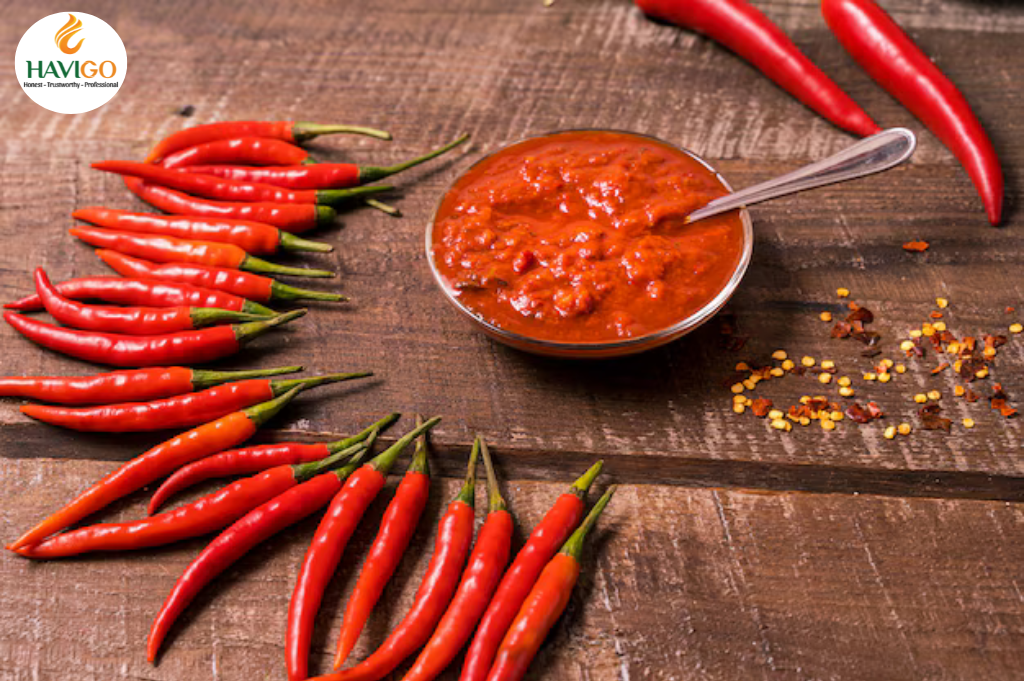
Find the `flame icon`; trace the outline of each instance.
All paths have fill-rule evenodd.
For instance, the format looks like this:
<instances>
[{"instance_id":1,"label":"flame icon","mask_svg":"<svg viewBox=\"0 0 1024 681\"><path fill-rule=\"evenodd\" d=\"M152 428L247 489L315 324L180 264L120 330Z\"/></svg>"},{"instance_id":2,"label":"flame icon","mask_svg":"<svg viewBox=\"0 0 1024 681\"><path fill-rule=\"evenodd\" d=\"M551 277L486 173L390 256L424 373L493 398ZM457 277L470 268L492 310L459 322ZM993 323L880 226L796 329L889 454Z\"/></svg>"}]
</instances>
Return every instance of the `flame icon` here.
<instances>
[{"instance_id":1,"label":"flame icon","mask_svg":"<svg viewBox=\"0 0 1024 681\"><path fill-rule=\"evenodd\" d=\"M68 43L83 27L81 20L77 19L73 14L69 14L69 20L56 34L54 40L57 45L62 52L69 55L76 53L81 48L84 38L80 38L73 48Z\"/></svg>"}]
</instances>

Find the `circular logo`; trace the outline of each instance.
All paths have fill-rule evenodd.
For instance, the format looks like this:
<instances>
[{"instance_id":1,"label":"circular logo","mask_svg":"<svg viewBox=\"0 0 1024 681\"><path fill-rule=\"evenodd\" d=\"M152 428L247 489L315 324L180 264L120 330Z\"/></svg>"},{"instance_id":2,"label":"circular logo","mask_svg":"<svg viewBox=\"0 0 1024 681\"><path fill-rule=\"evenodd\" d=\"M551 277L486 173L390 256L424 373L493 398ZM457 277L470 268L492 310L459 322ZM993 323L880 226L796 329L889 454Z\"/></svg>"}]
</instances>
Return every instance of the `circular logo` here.
<instances>
[{"instance_id":1,"label":"circular logo","mask_svg":"<svg viewBox=\"0 0 1024 681\"><path fill-rule=\"evenodd\" d=\"M42 18L26 31L17 48L15 58L15 69L20 85L27 95L38 104L51 111L64 114L76 114L93 110L108 102L119 90L127 72L127 57L124 45L114 29L98 17L80 12L63 12Z\"/></svg>"}]
</instances>

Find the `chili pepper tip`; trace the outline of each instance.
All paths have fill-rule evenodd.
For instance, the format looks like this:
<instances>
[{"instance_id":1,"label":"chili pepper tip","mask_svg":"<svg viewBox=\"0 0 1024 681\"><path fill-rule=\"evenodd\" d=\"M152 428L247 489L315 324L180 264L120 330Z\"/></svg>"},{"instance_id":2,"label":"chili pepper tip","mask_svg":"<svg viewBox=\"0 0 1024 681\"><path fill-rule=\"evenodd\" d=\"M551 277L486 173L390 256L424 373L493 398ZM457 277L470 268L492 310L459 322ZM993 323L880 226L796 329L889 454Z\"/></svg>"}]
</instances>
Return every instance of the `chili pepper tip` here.
<instances>
[{"instance_id":1,"label":"chili pepper tip","mask_svg":"<svg viewBox=\"0 0 1024 681\"><path fill-rule=\"evenodd\" d=\"M403 171L439 156L464 143L471 137L466 133L451 142L416 158L395 165L382 167L367 166L359 168L359 180L361 184L375 181Z\"/></svg>"},{"instance_id":2,"label":"chili pepper tip","mask_svg":"<svg viewBox=\"0 0 1024 681\"><path fill-rule=\"evenodd\" d=\"M351 380L372 376L374 372L368 371L362 372L338 373L306 378L271 381L272 390L275 397L286 392L296 385L303 385L307 389L326 384Z\"/></svg>"},{"instance_id":3,"label":"chili pepper tip","mask_svg":"<svg viewBox=\"0 0 1024 681\"><path fill-rule=\"evenodd\" d=\"M477 461L482 445L482 440L478 435L474 440L469 459L465 481L454 501L459 501L471 507L475 506L475 486L476 478L475 474Z\"/></svg>"},{"instance_id":4,"label":"chili pepper tip","mask_svg":"<svg viewBox=\"0 0 1024 681\"><path fill-rule=\"evenodd\" d=\"M579 478L571 485L571 492L581 499L585 499L587 492L592 484L603 468L603 460L600 460L595 463Z\"/></svg>"}]
</instances>

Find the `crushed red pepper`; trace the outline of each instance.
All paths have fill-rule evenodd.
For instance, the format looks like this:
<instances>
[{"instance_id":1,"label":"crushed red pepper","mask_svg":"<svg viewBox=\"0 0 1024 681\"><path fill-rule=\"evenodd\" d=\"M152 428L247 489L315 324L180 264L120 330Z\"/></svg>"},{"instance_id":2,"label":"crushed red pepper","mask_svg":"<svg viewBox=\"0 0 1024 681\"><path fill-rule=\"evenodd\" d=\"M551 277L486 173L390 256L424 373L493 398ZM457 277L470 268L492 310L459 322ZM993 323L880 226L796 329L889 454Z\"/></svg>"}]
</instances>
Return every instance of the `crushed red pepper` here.
<instances>
[{"instance_id":1,"label":"crushed red pepper","mask_svg":"<svg viewBox=\"0 0 1024 681\"><path fill-rule=\"evenodd\" d=\"M927 250L930 244L925 241L915 240L904 243L902 247L905 250L909 252L922 252Z\"/></svg>"}]
</instances>

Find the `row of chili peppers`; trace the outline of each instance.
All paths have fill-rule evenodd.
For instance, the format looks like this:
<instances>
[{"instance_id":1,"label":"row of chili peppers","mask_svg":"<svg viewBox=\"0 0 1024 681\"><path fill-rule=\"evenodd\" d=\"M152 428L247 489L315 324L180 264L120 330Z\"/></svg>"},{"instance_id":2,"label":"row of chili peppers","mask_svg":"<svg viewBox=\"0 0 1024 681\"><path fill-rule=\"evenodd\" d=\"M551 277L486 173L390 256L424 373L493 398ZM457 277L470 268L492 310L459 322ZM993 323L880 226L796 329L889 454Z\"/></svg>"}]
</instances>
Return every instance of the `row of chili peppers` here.
<instances>
[{"instance_id":1,"label":"row of chili peppers","mask_svg":"<svg viewBox=\"0 0 1024 681\"><path fill-rule=\"evenodd\" d=\"M1002 170L993 145L965 97L945 74L874 0L820 0L824 20L846 50L871 77L928 127L965 167L981 198L991 225L1001 222L1004 183ZM878 133L881 128L837 85L805 56L780 28L746 0L634 0L646 15L704 34L738 54L811 109L839 127L862 136Z\"/></svg>"},{"instance_id":2,"label":"row of chili peppers","mask_svg":"<svg viewBox=\"0 0 1024 681\"><path fill-rule=\"evenodd\" d=\"M314 621L326 588L351 537L401 452L418 437L413 460L390 502L346 608L334 668L346 661L373 609L406 550L426 504L430 486L425 435L441 418L423 421L374 458L363 464L379 433L400 418L391 413L352 437L326 444L281 443L234 449L305 388L357 374L285 382L260 379L272 391L288 390L268 401L231 413L179 435L129 461L6 547L30 559L52 559L99 551L139 550L223 530L184 570L154 621L147 642L147 658L153 662L170 628L196 595L212 580L259 543L328 505L303 561L289 608L285 652L289 681L305 680ZM514 521L501 496L487 445L478 437L471 452L466 480L439 521L434 551L408 614L371 656L354 667L318 678L324 681L377 681L423 648L405 677L409 681L427 681L439 675L470 642L462 676L466 681L521 679L544 638L565 608L578 576L582 542L614 492L611 486L583 520L585 495L603 467L599 461L558 498L507 569ZM151 498L148 517L128 522L98 524L60 532L113 502L172 472ZM173 510L155 513L169 497L206 479L249 473L254 474ZM483 457L488 485L488 513L473 546L476 457ZM225 378L194 373L174 376L179 389ZM80 398L88 387L68 388Z\"/></svg>"}]
</instances>

